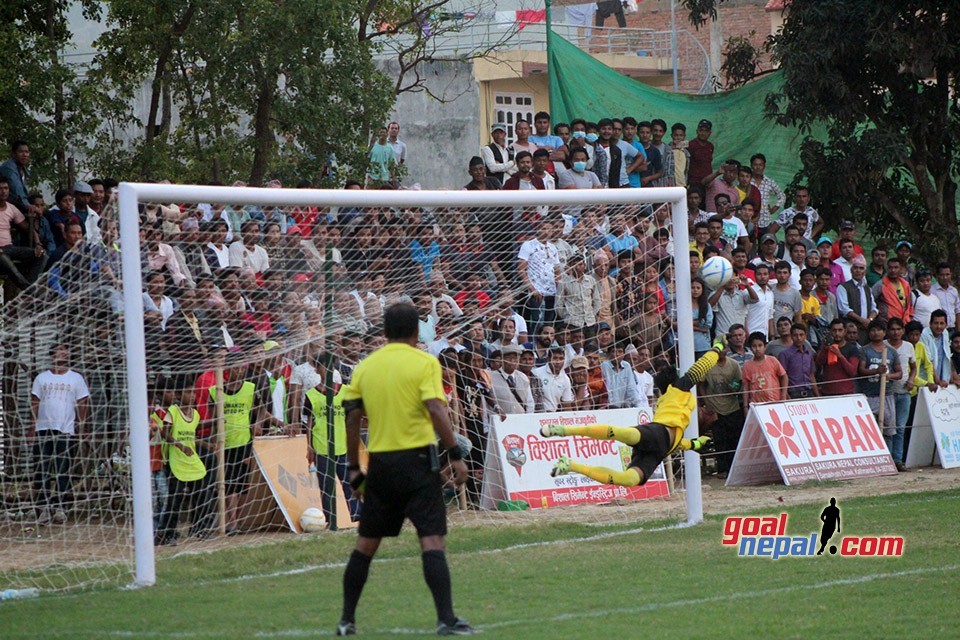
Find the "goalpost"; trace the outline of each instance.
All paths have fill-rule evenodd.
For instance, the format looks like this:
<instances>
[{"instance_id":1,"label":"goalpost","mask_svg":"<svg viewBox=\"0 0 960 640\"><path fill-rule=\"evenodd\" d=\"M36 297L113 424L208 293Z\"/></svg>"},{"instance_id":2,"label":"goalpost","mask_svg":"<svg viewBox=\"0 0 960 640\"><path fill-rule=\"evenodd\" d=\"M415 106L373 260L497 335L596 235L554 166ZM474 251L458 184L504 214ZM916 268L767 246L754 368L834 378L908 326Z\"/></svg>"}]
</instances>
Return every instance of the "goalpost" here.
<instances>
[{"instance_id":1,"label":"goalpost","mask_svg":"<svg viewBox=\"0 0 960 640\"><path fill-rule=\"evenodd\" d=\"M144 347L143 305L140 296L128 294L142 289L138 204L145 202L214 202L223 204L298 207L447 207L572 206L646 204L668 204L671 208L674 246L682 249L674 253L685 256L683 249L689 245L686 192L683 188L521 191L417 191L301 190L123 183L119 186L119 209L124 289L125 339L128 360L127 379L129 389L136 576L136 585L147 586L155 583L155 571L149 470L146 375L146 358ZM693 322L690 289L691 276L689 260L675 260L678 333L678 365L681 372L694 364ZM687 524L696 524L703 520L701 480L699 456L691 451L685 451ZM692 438L699 436L698 417L694 411L685 437Z\"/></svg>"},{"instance_id":2,"label":"goalpost","mask_svg":"<svg viewBox=\"0 0 960 640\"><path fill-rule=\"evenodd\" d=\"M223 534L236 533L229 545L259 543L266 531L297 528L304 505L284 502L301 487L334 492L333 458L321 455L336 445L336 399L328 412L327 402L361 356L382 344L382 309L400 300L413 302L421 313L421 346L440 356L460 433L470 438L479 467L465 493L447 495L451 523L497 525L561 517L622 527L643 517L681 517L683 507L674 501L618 502L520 514L478 510L477 491L502 487L484 465L485 434L497 418L492 407L469 395L468 372L499 368L486 360L507 344L519 346L524 322L540 365L550 343L537 347L534 327L551 325L548 306L525 300L528 284L518 272L518 248L549 221L559 256L558 280L569 258L579 253L588 271L605 274L602 259L627 270L613 285L624 288L615 316L616 342L676 355L681 372L695 362L686 191L682 188L525 191L312 190L122 183L115 199L99 214L104 243L80 243L32 287L0 309L0 341L3 345L0 453L0 588L58 590L96 584L154 585L156 557L224 546ZM65 367L81 374L89 388L89 417L74 433L44 437L66 443L64 457L40 446L31 412L31 385L54 368L53 346L66 344L71 352ZM206 472L192 489L158 469L172 447L160 441L161 424L173 425L169 408L182 402L195 406L202 419L194 449ZM703 520L699 455L683 453L686 523ZM253 443L233 442L224 407L245 392L247 380L255 387L248 418ZM572 325L565 329L566 352L590 354L602 342L598 314L593 335ZM313 502L337 528L350 527L356 506L341 497L326 503ZM629 252L604 246L609 226L628 226L640 240ZM672 220L672 247L645 233L655 216L661 226ZM641 317L644 305L659 297L653 326ZM675 289L659 285L673 261ZM696 411L685 436L698 436ZM191 323L184 320L187 310L198 310ZM573 355L564 358L573 373Z\"/></svg>"}]
</instances>

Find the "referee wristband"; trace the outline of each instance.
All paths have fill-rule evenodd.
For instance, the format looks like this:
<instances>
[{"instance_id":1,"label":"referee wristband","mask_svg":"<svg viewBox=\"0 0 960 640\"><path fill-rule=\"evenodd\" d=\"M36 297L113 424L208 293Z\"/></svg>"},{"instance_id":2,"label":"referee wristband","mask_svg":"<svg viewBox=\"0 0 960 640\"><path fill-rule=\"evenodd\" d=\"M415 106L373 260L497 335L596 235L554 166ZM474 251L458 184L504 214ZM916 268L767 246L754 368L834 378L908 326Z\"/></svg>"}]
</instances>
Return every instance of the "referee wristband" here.
<instances>
[{"instance_id":1,"label":"referee wristband","mask_svg":"<svg viewBox=\"0 0 960 640\"><path fill-rule=\"evenodd\" d=\"M446 449L446 451L451 461L459 461L463 459L462 453L458 445L450 448Z\"/></svg>"}]
</instances>

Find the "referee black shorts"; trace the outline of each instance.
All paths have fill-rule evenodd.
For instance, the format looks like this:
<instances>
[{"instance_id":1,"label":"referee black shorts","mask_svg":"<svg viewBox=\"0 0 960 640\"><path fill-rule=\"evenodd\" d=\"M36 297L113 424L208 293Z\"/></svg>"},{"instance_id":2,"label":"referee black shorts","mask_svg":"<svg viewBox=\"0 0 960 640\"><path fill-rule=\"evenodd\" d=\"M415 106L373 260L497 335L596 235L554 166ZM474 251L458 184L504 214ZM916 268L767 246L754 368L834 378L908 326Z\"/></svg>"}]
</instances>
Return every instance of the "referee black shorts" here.
<instances>
[{"instance_id":1,"label":"referee black shorts","mask_svg":"<svg viewBox=\"0 0 960 640\"><path fill-rule=\"evenodd\" d=\"M662 461L669 453L673 446L673 435L672 430L658 423L653 422L642 424L637 427L641 434L641 441L632 447L632 457L629 466L639 468L643 473L643 484L648 480Z\"/></svg>"},{"instance_id":2,"label":"referee black shorts","mask_svg":"<svg viewBox=\"0 0 960 640\"><path fill-rule=\"evenodd\" d=\"M405 517L409 518L421 538L433 535L447 535L446 509L443 498L440 474L431 470L429 447L423 448L389 452L371 453L366 479L358 533L361 537L378 538L399 536Z\"/></svg>"}]
</instances>

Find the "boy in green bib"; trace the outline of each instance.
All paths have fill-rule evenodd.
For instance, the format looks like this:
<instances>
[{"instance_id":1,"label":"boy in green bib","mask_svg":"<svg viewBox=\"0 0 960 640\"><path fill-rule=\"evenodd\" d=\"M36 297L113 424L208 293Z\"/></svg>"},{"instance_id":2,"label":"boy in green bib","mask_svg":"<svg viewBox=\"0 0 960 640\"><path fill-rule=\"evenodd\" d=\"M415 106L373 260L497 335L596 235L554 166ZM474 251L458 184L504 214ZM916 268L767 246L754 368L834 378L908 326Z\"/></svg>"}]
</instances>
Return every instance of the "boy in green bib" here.
<instances>
[{"instance_id":1,"label":"boy in green bib","mask_svg":"<svg viewBox=\"0 0 960 640\"><path fill-rule=\"evenodd\" d=\"M206 469L197 452L196 432L200 422L200 414L194 406L194 387L185 379L180 379L177 385L180 391L179 403L171 405L167 410L163 421L162 436L167 455L168 496L166 505L158 526L155 541L159 545L175 545L177 540L177 529L179 514L185 498L190 498L192 507L201 486L201 480L206 476Z\"/></svg>"}]
</instances>

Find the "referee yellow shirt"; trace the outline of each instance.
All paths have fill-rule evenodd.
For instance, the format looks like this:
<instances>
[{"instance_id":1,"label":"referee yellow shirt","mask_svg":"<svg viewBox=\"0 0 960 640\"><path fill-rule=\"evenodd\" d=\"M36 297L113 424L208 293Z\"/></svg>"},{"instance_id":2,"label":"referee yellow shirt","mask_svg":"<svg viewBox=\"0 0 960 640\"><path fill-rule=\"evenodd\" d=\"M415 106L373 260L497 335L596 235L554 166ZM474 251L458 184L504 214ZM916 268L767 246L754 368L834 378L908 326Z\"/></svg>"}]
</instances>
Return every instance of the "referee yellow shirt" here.
<instances>
[{"instance_id":1,"label":"referee yellow shirt","mask_svg":"<svg viewBox=\"0 0 960 640\"><path fill-rule=\"evenodd\" d=\"M357 365L346 388L344 401L361 399L368 421L368 449L371 453L397 451L424 447L436 441L432 420L424 402L431 399L437 399L445 403L440 364L436 358L405 343L389 343L371 354Z\"/></svg>"}]
</instances>

